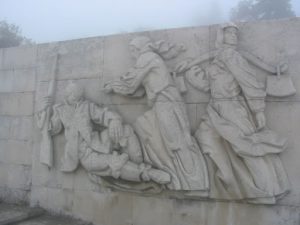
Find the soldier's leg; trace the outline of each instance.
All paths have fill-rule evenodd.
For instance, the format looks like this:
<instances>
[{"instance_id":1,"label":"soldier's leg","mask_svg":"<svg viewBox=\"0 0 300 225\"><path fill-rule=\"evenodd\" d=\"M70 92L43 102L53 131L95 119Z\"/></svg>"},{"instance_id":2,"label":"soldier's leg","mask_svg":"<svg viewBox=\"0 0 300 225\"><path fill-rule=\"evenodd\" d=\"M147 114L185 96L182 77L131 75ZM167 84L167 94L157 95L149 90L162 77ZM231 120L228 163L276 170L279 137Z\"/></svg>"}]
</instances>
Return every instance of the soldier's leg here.
<instances>
[{"instance_id":1,"label":"soldier's leg","mask_svg":"<svg viewBox=\"0 0 300 225\"><path fill-rule=\"evenodd\" d=\"M87 147L86 152L80 159L81 164L85 170L86 170L89 172L100 172L110 170L109 166L110 158L111 158L110 154L103 154L96 152L89 148L88 149Z\"/></svg>"},{"instance_id":2,"label":"soldier's leg","mask_svg":"<svg viewBox=\"0 0 300 225\"><path fill-rule=\"evenodd\" d=\"M82 165L88 172L102 176L111 176L116 179L120 178L125 180L138 182L151 180L157 183L164 184L169 183L171 178L169 174L163 171L151 168L151 166L143 164L137 164L130 161L128 156L126 153L120 154L114 152L111 154L104 154L96 152L88 148L85 155L81 157L80 161Z\"/></svg>"},{"instance_id":3,"label":"soldier's leg","mask_svg":"<svg viewBox=\"0 0 300 225\"><path fill-rule=\"evenodd\" d=\"M170 182L171 178L169 174L161 170L151 168L151 166L150 165L140 164L139 165L134 163L130 161L127 161L125 165L122 168L120 172L120 178L124 179L125 180L138 181L136 182L143 181L148 181L152 180L153 181L160 184L166 184Z\"/></svg>"},{"instance_id":4,"label":"soldier's leg","mask_svg":"<svg viewBox=\"0 0 300 225\"><path fill-rule=\"evenodd\" d=\"M124 125L124 137L120 140L121 152L128 154L129 158L129 160L135 163L139 164L143 162L143 156L140 143L133 129L130 125Z\"/></svg>"}]
</instances>

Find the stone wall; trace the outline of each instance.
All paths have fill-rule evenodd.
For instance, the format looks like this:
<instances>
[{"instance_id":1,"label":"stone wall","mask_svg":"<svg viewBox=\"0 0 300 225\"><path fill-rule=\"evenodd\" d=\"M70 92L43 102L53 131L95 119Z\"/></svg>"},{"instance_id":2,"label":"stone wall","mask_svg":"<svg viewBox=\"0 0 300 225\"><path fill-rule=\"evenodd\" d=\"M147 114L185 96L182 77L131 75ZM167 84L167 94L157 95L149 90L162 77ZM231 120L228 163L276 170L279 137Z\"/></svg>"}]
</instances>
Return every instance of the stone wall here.
<instances>
[{"instance_id":1,"label":"stone wall","mask_svg":"<svg viewBox=\"0 0 300 225\"><path fill-rule=\"evenodd\" d=\"M46 95L53 63L52 53L57 46L63 52L59 64L55 102L61 102L64 88L70 80L82 84L85 89L85 96L96 103L105 105L111 109L119 112L127 123L133 123L137 117L147 110L146 99L135 100L115 95L108 95L103 92L103 83L123 75L134 63L129 54L128 43L137 34L128 34L91 38L46 44L29 47L12 48L0 50L0 175L0 197L7 201L21 201L40 206L54 212L70 215L105 225L148 225L152 224L193 225L250 225L254 224L271 225L295 225L300 223L300 180L299 176L300 142L300 106L299 102L300 84L300 18L287 20L249 23L240 24L240 48L251 52L272 65L278 63L278 53L283 51L289 62L289 71L298 92L295 96L286 98L276 98L268 97L266 113L268 127L289 138L289 145L287 150L280 155L291 182L291 192L274 206L249 204L241 202L223 202L208 200L189 200L171 199L164 196L146 196L112 191L92 183L84 170L80 168L73 174L62 173L59 169L65 141L62 134L54 138L54 150L55 164L52 170L39 163L39 158L41 135L33 119L34 112L38 109L41 97ZM142 33L156 40L163 39L172 42L186 45L187 51L167 64L172 68L181 60L188 57L195 57L214 48L217 26L211 26L146 32ZM200 92L188 85L188 93L184 95L193 132L196 129L208 103L209 95ZM263 80L267 74L259 70Z\"/></svg>"},{"instance_id":2,"label":"stone wall","mask_svg":"<svg viewBox=\"0 0 300 225\"><path fill-rule=\"evenodd\" d=\"M34 99L36 87L36 61L37 47L18 47L20 48L0 49L0 56L0 125L0 197L8 201L15 202L28 202L30 198L32 163L33 135L33 125Z\"/></svg>"}]
</instances>

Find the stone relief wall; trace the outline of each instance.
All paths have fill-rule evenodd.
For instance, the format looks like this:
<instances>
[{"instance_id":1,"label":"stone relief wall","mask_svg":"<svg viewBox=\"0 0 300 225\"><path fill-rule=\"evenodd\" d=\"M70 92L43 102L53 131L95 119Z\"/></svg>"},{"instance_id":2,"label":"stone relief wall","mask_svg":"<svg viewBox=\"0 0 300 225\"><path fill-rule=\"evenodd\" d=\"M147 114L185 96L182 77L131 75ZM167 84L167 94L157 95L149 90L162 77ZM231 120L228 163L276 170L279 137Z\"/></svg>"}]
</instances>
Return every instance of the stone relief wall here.
<instances>
[{"instance_id":1,"label":"stone relief wall","mask_svg":"<svg viewBox=\"0 0 300 225\"><path fill-rule=\"evenodd\" d=\"M34 99L36 86L36 47L21 47L19 48L1 49L0 52L0 198L10 202L26 202L30 201L30 195L32 176L32 171L33 127L34 121L33 117L34 111Z\"/></svg>"},{"instance_id":2,"label":"stone relief wall","mask_svg":"<svg viewBox=\"0 0 300 225\"><path fill-rule=\"evenodd\" d=\"M0 130L6 148L12 149L9 154L4 147L1 165L7 172L13 167L28 169L28 180L18 180L19 184L14 184L13 175L1 174L1 196L5 195L5 190L19 190L27 196L24 200L41 206L53 211L71 215L92 221L98 224L275 224L299 224L300 186L298 160L300 154L297 150L299 129L297 125L300 113L298 108L300 81L298 77L300 55L299 38L300 32L299 19L243 24L238 24L238 29L232 24L226 27L215 26L157 31L78 40L38 45L33 48L21 48L2 50L1 79L5 81L1 91L1 107L3 120L9 129ZM45 165L40 163L42 135L45 131L53 136L53 161ZM13 132L14 120L29 116L28 126L33 126L32 133L20 130L15 131L27 137L20 137ZM7 144L21 140L29 144L28 154L20 153L18 146ZM29 71L31 67L33 72L32 79L16 80L19 72ZM24 92L16 100L16 104L6 106L7 96L15 96L20 92ZM30 104L18 104L26 94L32 96ZM24 156L31 156L27 163L19 162ZM55 76L54 92L49 88ZM22 176L24 169L15 172L17 176ZM7 67L10 54L14 61ZM50 107L49 122L45 126ZM13 76L5 75L5 71L11 72ZM33 111L35 116L38 123L33 122ZM280 78L281 89L276 87ZM268 81L268 91L264 85ZM57 54L57 67L55 61Z\"/></svg>"}]
</instances>

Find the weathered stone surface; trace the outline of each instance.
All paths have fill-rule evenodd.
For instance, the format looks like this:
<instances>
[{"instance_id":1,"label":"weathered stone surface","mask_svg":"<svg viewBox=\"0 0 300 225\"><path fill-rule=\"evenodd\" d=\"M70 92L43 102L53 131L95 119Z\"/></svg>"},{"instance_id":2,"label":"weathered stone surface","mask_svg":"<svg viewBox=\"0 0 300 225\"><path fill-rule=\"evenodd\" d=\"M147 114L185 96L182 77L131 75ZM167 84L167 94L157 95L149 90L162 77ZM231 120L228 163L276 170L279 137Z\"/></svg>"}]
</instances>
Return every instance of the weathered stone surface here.
<instances>
[{"instance_id":1,"label":"weathered stone surface","mask_svg":"<svg viewBox=\"0 0 300 225\"><path fill-rule=\"evenodd\" d=\"M31 116L24 116L26 117L20 116L0 116L0 124L1 122L0 131L0 139L22 140L24 141L27 140L32 140L33 130L33 117Z\"/></svg>"},{"instance_id":2,"label":"weathered stone surface","mask_svg":"<svg viewBox=\"0 0 300 225\"><path fill-rule=\"evenodd\" d=\"M32 142L30 141L10 140L0 140L0 162L3 163L12 164L31 165L32 157Z\"/></svg>"},{"instance_id":3,"label":"weathered stone surface","mask_svg":"<svg viewBox=\"0 0 300 225\"><path fill-rule=\"evenodd\" d=\"M14 164L0 162L0 186L2 187L6 187L14 189L19 189L29 191L31 188L31 166Z\"/></svg>"},{"instance_id":4,"label":"weathered stone surface","mask_svg":"<svg viewBox=\"0 0 300 225\"><path fill-rule=\"evenodd\" d=\"M141 35L151 38L153 42L160 40L176 44L184 44L187 50L172 60L163 60L169 72L175 71L176 65L187 58L197 58L216 49L215 44L219 26L176 29L77 40L39 45L35 47L15 48L0 50L0 199L11 201L29 202L33 205L39 205L53 212L66 214L104 225L146 225L150 224L195 225L250 225L254 224L273 225L295 225L299 223L300 197L299 162L299 122L300 108L299 101L300 79L298 75L300 70L300 47L299 42L300 28L300 19L244 23L239 24L239 44L236 52L249 51L270 65L276 66L282 58L287 60L289 67L288 71L297 90L296 95L285 98L266 97L266 127L289 139L287 149L280 154L280 159L287 172L291 185L289 193L277 202L274 206L249 204L227 201L221 202L204 199L191 200L191 196L187 197L176 193L165 193L149 197L112 190L104 186L104 182L99 180L95 183L90 180L87 172L81 167L73 173L61 173L62 164L61 160L64 156L67 140L64 130L53 139L54 167L50 169L39 162L42 136L33 121L33 112L39 111L43 97L47 95L49 83L53 74L53 55L57 50L61 55L58 68L55 97L55 103L66 104L64 92L70 81L80 85L84 88L84 95L88 101L118 113L125 123L130 124L134 129L136 119L153 108L152 104L148 106L146 97L130 98L105 93L104 84L118 78L134 67L135 62L130 53L129 42L134 38ZM185 82L187 92L183 94L181 102L185 102L192 135L197 131L204 115L206 114L211 94L196 90L195 83ZM268 73L256 68L258 80L265 84ZM54 224L52 220L41 219L27 224ZM214 62L211 60L200 65L205 69ZM170 129L163 134L171 134L176 129ZM70 129L66 122L64 128ZM171 115L169 110L165 115ZM224 110L218 115L224 115ZM163 122L170 118L166 116ZM220 163L214 165L229 165ZM155 131L149 133L155 135ZM158 148L161 153L162 148ZM147 86L146 82L142 85Z\"/></svg>"},{"instance_id":5,"label":"weathered stone surface","mask_svg":"<svg viewBox=\"0 0 300 225\"><path fill-rule=\"evenodd\" d=\"M45 211L39 208L31 208L24 206L20 206L5 204L0 204L0 225L3 225L16 224L19 222L41 216L44 212Z\"/></svg>"},{"instance_id":6,"label":"weathered stone surface","mask_svg":"<svg viewBox=\"0 0 300 225\"><path fill-rule=\"evenodd\" d=\"M35 91L35 79L36 75L35 72L35 68L27 68L25 69L20 69L4 70L0 70L0 77L1 81L0 86L0 93L5 92L3 93L10 92L30 92Z\"/></svg>"},{"instance_id":7,"label":"weathered stone surface","mask_svg":"<svg viewBox=\"0 0 300 225\"><path fill-rule=\"evenodd\" d=\"M34 94L31 92L26 92L24 93L1 93L0 96L0 115L4 115L19 116L19 115L30 116L33 114Z\"/></svg>"},{"instance_id":8,"label":"weathered stone surface","mask_svg":"<svg viewBox=\"0 0 300 225\"><path fill-rule=\"evenodd\" d=\"M83 39L57 43L40 45L38 48L38 60L37 75L39 80L44 81L51 79L51 73L53 70L53 56L57 50L60 54L58 73L58 80L89 78L98 78L102 75L103 57L103 38L91 38L89 39Z\"/></svg>"},{"instance_id":9,"label":"weathered stone surface","mask_svg":"<svg viewBox=\"0 0 300 225\"><path fill-rule=\"evenodd\" d=\"M34 120L32 116L27 116L25 117L19 117L11 118L10 135L10 139L23 140L32 140L33 130L33 126Z\"/></svg>"},{"instance_id":10,"label":"weathered stone surface","mask_svg":"<svg viewBox=\"0 0 300 225\"><path fill-rule=\"evenodd\" d=\"M28 204L29 201L30 203L30 190L18 189L19 188L5 187L1 187L0 185L0 201L2 202L14 204L19 204L17 205L24 204Z\"/></svg>"},{"instance_id":11,"label":"weathered stone surface","mask_svg":"<svg viewBox=\"0 0 300 225\"><path fill-rule=\"evenodd\" d=\"M18 225L91 225L90 223L81 221L66 217L59 216L55 216L45 215L46 216L41 216L37 218L31 219L30 220L17 223L15 224Z\"/></svg>"},{"instance_id":12,"label":"weathered stone surface","mask_svg":"<svg viewBox=\"0 0 300 225\"><path fill-rule=\"evenodd\" d=\"M0 130L0 139L8 139L10 136L10 129L11 121L10 117L4 116L0 116L0 125L1 123Z\"/></svg>"},{"instance_id":13,"label":"weathered stone surface","mask_svg":"<svg viewBox=\"0 0 300 225\"><path fill-rule=\"evenodd\" d=\"M2 204L4 203L0 204L0 225L9 225L13 224L20 225L85 225L92 224L79 220L73 219L69 217L65 217L56 215L50 215L40 208L30 208L26 206L22 206L7 204Z\"/></svg>"},{"instance_id":14,"label":"weathered stone surface","mask_svg":"<svg viewBox=\"0 0 300 225\"><path fill-rule=\"evenodd\" d=\"M31 68L36 66L37 46L23 46L21 47L17 47L7 48L3 50L2 69L7 69L11 70L12 69Z\"/></svg>"}]
</instances>

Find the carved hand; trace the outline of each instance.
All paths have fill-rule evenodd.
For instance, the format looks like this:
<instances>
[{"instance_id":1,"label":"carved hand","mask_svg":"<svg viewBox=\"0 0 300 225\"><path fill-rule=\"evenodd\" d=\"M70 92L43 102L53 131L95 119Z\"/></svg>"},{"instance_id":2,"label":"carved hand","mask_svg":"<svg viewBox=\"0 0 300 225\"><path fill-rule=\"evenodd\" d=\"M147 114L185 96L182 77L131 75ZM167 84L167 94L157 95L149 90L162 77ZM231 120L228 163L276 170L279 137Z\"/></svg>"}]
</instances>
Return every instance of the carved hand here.
<instances>
[{"instance_id":1,"label":"carved hand","mask_svg":"<svg viewBox=\"0 0 300 225\"><path fill-rule=\"evenodd\" d=\"M256 116L255 116L257 124L257 129L260 130L264 128L266 124L266 118L264 112L260 112L256 113Z\"/></svg>"},{"instance_id":2,"label":"carved hand","mask_svg":"<svg viewBox=\"0 0 300 225\"><path fill-rule=\"evenodd\" d=\"M40 107L41 111L44 110L45 110L50 106L51 106L53 102L53 98L50 96L46 96L42 98Z\"/></svg>"},{"instance_id":3,"label":"carved hand","mask_svg":"<svg viewBox=\"0 0 300 225\"><path fill-rule=\"evenodd\" d=\"M123 129L122 124L120 120L111 120L109 124L109 135L112 140L116 143L118 143L121 138L122 138L123 134Z\"/></svg>"},{"instance_id":4,"label":"carved hand","mask_svg":"<svg viewBox=\"0 0 300 225\"><path fill-rule=\"evenodd\" d=\"M191 73L188 74L193 74L192 75L201 77L203 80L203 78L205 74L204 70L199 66L194 66L190 69ZM187 77L189 75L187 74L186 74Z\"/></svg>"},{"instance_id":5,"label":"carved hand","mask_svg":"<svg viewBox=\"0 0 300 225\"><path fill-rule=\"evenodd\" d=\"M280 66L280 72L282 73L286 73L287 72L289 67L288 64L289 63L281 63Z\"/></svg>"},{"instance_id":6,"label":"carved hand","mask_svg":"<svg viewBox=\"0 0 300 225\"><path fill-rule=\"evenodd\" d=\"M183 61L177 64L175 68L175 72L178 73L182 73L186 71L190 68L189 64L189 60L184 60L186 61Z\"/></svg>"},{"instance_id":7,"label":"carved hand","mask_svg":"<svg viewBox=\"0 0 300 225\"><path fill-rule=\"evenodd\" d=\"M104 85L104 89L103 89L105 93L109 94L110 93L113 91L112 85L109 83L108 83Z\"/></svg>"}]
</instances>

